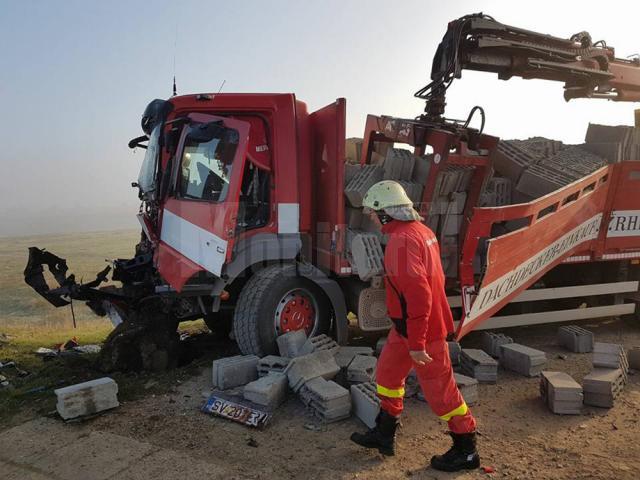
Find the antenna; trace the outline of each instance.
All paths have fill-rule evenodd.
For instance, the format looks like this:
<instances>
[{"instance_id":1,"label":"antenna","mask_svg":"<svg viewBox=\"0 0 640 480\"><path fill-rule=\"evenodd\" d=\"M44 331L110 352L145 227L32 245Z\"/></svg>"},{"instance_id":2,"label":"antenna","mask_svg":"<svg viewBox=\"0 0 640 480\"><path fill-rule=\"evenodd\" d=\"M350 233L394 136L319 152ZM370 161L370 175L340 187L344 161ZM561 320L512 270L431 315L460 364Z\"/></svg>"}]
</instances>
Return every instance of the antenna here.
<instances>
[{"instance_id":1,"label":"antenna","mask_svg":"<svg viewBox=\"0 0 640 480\"><path fill-rule=\"evenodd\" d=\"M173 91L172 96L176 96L177 95L176 78L174 74L173 79Z\"/></svg>"},{"instance_id":2,"label":"antenna","mask_svg":"<svg viewBox=\"0 0 640 480\"><path fill-rule=\"evenodd\" d=\"M219 89L216 94L220 93L223 87L226 82L226 79L224 79L222 83L219 88Z\"/></svg>"},{"instance_id":3,"label":"antenna","mask_svg":"<svg viewBox=\"0 0 640 480\"><path fill-rule=\"evenodd\" d=\"M176 20L175 28L174 45L173 66L173 81L172 96L176 96L177 94L176 77L176 58L177 44L178 24Z\"/></svg>"}]
</instances>

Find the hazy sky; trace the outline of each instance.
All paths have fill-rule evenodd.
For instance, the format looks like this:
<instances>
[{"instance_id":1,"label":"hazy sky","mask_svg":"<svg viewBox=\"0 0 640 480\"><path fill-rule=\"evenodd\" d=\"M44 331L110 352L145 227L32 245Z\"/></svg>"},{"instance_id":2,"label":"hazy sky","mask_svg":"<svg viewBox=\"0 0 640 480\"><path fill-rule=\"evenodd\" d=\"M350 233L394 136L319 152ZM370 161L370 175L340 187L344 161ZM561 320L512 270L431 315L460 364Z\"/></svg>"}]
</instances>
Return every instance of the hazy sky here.
<instances>
[{"instance_id":1,"label":"hazy sky","mask_svg":"<svg viewBox=\"0 0 640 480\"><path fill-rule=\"evenodd\" d=\"M150 99L170 97L174 63L179 93L216 92L225 79L224 92L293 92L313 110L344 96L348 102L347 136L362 136L366 113L413 117L422 111L423 104L412 93L427 82L433 55L449 21L467 13L482 11L505 23L562 37L587 29L595 40L604 39L623 57L640 52L640 2L634 1L417 1L144 1L58 1L0 0L0 95L3 113L0 117L0 168L3 173L0 194L0 235L136 226L137 196L129 184L135 180L144 151L131 152L126 145L130 138L140 135L139 119ZM588 121L612 124L631 124L635 105L592 100L563 101L561 84L537 81L499 81L494 75L465 72L449 91L447 116L463 119L473 105L480 104L487 110L487 132L507 139L540 135L577 143L582 142Z\"/></svg>"}]
</instances>

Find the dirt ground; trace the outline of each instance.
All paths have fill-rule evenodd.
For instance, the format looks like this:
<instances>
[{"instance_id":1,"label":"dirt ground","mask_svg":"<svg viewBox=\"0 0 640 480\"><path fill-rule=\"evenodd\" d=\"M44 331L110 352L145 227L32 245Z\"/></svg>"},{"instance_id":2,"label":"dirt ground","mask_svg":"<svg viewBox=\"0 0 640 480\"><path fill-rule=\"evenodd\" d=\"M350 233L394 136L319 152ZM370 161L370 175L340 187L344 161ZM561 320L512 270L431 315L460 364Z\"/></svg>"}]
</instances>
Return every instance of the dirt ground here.
<instances>
[{"instance_id":1,"label":"dirt ground","mask_svg":"<svg viewBox=\"0 0 640 480\"><path fill-rule=\"evenodd\" d=\"M548 412L540 398L537 378L527 378L501 370L496 385L481 384L479 388L479 401L472 409L479 422L479 447L483 465L494 467L495 473L489 475L481 470L459 474L442 474L427 467L431 455L445 451L450 443L443 424L430 411L427 405L415 399L407 399L399 437L399 455L390 459L359 448L348 440L352 431L365 429L358 420L352 419L324 426L314 420L294 395L276 412L270 425L261 432L198 411L210 389L210 368L204 368L200 374L169 387L167 391L122 404L119 408L82 424L64 424L58 420L42 419L0 433L0 462L15 473L10 478L179 478L274 479L315 478L320 479L351 478L494 478L615 479L636 478L640 472L640 374L632 372L625 390L612 410L586 407L580 416L559 416ZM565 351L555 343L556 325L511 329L506 332L518 342L546 351L548 359L547 369L569 372L579 383L590 370L591 354L573 354ZM631 319L581 324L595 332L597 341L624 343L627 348L640 344L640 323ZM64 443L71 452L83 451L83 463L75 468L60 452ZM480 338L477 333L463 339L463 347L476 346ZM33 429L36 440L23 441Z\"/></svg>"}]
</instances>

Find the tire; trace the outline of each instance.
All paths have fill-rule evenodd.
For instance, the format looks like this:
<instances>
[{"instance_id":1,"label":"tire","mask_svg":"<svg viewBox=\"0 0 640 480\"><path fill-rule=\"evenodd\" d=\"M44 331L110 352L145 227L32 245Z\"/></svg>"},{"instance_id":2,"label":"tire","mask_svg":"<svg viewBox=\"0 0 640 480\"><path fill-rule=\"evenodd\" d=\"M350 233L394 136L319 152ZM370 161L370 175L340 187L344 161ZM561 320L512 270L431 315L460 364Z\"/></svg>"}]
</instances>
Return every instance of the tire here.
<instances>
[{"instance_id":1,"label":"tire","mask_svg":"<svg viewBox=\"0 0 640 480\"><path fill-rule=\"evenodd\" d=\"M304 324L297 323L289 329L294 330L304 328L308 330L308 335L316 335L329 332L331 324L331 311L328 300L322 290L311 280L296 275L296 265L272 265L254 274L245 285L238 298L235 311L233 325L234 334L238 345L243 354L254 354L260 357L271 354L277 354L276 337L284 332L282 326L287 320L286 305L296 305L295 300L299 299L297 309L304 305L308 310L312 309L315 314L306 316ZM314 318L312 328L308 328L310 317Z\"/></svg>"}]
</instances>

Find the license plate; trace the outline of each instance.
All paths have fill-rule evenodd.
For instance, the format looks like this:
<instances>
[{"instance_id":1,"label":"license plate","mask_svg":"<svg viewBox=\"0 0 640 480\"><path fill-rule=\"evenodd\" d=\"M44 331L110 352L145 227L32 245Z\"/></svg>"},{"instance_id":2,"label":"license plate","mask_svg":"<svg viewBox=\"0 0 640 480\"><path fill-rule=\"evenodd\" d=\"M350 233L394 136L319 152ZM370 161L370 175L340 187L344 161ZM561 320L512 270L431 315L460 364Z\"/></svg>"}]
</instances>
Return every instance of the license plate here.
<instances>
[{"instance_id":1,"label":"license plate","mask_svg":"<svg viewBox=\"0 0 640 480\"><path fill-rule=\"evenodd\" d=\"M224 399L216 395L212 395L205 404L202 409L204 412L223 417L242 424L253 427L260 428L265 426L271 417L270 413L226 399Z\"/></svg>"}]
</instances>

